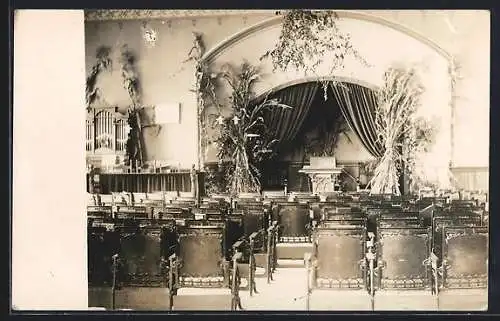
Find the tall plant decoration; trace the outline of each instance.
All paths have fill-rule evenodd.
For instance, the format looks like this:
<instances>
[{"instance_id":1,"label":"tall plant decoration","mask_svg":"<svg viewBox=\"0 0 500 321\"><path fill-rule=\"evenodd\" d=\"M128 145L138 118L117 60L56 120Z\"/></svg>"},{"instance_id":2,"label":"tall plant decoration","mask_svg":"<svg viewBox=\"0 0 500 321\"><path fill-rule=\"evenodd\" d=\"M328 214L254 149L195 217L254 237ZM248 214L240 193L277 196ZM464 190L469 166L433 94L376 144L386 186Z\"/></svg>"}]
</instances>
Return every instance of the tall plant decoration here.
<instances>
[{"instance_id":1,"label":"tall plant decoration","mask_svg":"<svg viewBox=\"0 0 500 321\"><path fill-rule=\"evenodd\" d=\"M327 10L316 11L299 9L300 10L289 10L278 13L283 15L283 20L282 29L277 44L273 49L266 52L260 59L270 58L273 66L274 70L286 71L293 68L297 71L302 71L306 74L310 73L314 74L319 66L326 60L330 63L330 75L336 70L344 68L345 57L351 56L355 58L363 64L368 65L366 61L354 47L351 41L350 35L340 30L338 23L339 17L335 11ZM327 99L327 91L329 80L323 80L324 98Z\"/></svg>"},{"instance_id":2,"label":"tall plant decoration","mask_svg":"<svg viewBox=\"0 0 500 321\"><path fill-rule=\"evenodd\" d=\"M403 169L402 164L404 164L407 174L415 180L419 174L414 171L418 153L426 148L431 140L433 129L423 118L417 118L415 114L419 105L423 88L419 80L415 69L391 68L384 74L384 83L378 93L375 117L375 129L378 134L378 140L385 148L383 156L379 159L372 178L369 184L372 194L400 194L399 183L399 176Z\"/></svg>"},{"instance_id":3,"label":"tall plant decoration","mask_svg":"<svg viewBox=\"0 0 500 321\"><path fill-rule=\"evenodd\" d=\"M86 79L86 106L88 110L89 110L94 102L101 98L101 93L100 89L96 86L98 77L101 73L105 71L109 72L112 68L112 59L110 58L111 48L106 46L102 46L96 49L96 63L95 63Z\"/></svg>"},{"instance_id":4,"label":"tall plant decoration","mask_svg":"<svg viewBox=\"0 0 500 321\"><path fill-rule=\"evenodd\" d=\"M247 63L243 63L239 71L235 72L230 69L223 72L222 77L231 90L230 102L232 109L232 114L228 117L219 116L217 122L219 129L219 134L215 141L218 151L219 162L230 161L226 172L229 192L236 195L240 193L260 191L260 176L259 165L266 157L272 153L277 140L271 138L267 129L263 115L264 111L274 108L292 108L274 99L266 99L258 104L252 104L253 95L252 86L259 77L258 70Z\"/></svg>"},{"instance_id":5,"label":"tall plant decoration","mask_svg":"<svg viewBox=\"0 0 500 321\"><path fill-rule=\"evenodd\" d=\"M133 167L143 163L143 153L142 142L140 111L142 107L141 102L141 90L138 72L136 68L136 58L131 49L126 45L121 47L120 57L121 69L121 73L124 87L128 93L131 101L131 105L128 110L128 124L130 128L126 148L127 162Z\"/></svg>"}]
</instances>

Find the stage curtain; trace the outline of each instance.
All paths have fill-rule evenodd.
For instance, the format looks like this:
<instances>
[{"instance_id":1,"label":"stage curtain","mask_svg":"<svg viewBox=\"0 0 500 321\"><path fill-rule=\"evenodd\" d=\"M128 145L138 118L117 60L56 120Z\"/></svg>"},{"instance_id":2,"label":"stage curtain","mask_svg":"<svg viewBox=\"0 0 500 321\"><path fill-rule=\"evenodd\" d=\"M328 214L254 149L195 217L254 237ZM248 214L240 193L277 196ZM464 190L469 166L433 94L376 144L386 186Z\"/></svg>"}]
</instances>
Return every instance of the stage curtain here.
<instances>
[{"instance_id":1,"label":"stage curtain","mask_svg":"<svg viewBox=\"0 0 500 321\"><path fill-rule=\"evenodd\" d=\"M287 145L293 141L300 129L309 112L312 103L318 89L318 82L310 82L289 87L272 94L267 98L272 99L278 99L280 103L294 107L291 109L273 108L266 116L266 123L269 129L273 130L274 132L273 138L279 140L279 146Z\"/></svg>"},{"instance_id":2,"label":"stage curtain","mask_svg":"<svg viewBox=\"0 0 500 321\"><path fill-rule=\"evenodd\" d=\"M377 139L374 120L375 116L375 108L377 100L374 90L359 85L348 83L343 83L338 85L332 84L331 86L334 96L337 101L343 116L351 129L358 137L363 145L371 155L378 158L383 156L384 151L384 147Z\"/></svg>"}]
</instances>

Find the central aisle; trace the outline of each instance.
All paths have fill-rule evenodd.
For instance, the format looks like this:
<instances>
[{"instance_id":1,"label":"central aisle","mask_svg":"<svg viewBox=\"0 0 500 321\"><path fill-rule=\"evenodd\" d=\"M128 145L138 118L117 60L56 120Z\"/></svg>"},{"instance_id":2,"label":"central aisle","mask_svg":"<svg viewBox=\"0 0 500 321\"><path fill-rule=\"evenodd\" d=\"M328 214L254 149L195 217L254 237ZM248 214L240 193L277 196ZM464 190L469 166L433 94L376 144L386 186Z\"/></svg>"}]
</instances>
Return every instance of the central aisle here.
<instances>
[{"instance_id":1,"label":"central aisle","mask_svg":"<svg viewBox=\"0 0 500 321\"><path fill-rule=\"evenodd\" d=\"M244 310L306 310L307 274L306 267L295 267L293 268L278 268L273 275L273 280L268 285L266 277L258 277L256 280L256 286L259 293L250 296L248 291L241 291L240 293L242 304Z\"/></svg>"}]
</instances>

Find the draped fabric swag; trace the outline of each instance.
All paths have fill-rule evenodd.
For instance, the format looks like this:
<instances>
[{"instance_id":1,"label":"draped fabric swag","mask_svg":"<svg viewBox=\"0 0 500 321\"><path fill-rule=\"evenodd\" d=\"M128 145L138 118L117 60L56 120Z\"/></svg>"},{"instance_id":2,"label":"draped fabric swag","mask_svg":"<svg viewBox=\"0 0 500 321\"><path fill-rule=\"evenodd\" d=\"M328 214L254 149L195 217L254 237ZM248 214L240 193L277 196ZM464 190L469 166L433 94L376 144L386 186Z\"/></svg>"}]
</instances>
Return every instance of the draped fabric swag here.
<instances>
[{"instance_id":1,"label":"draped fabric swag","mask_svg":"<svg viewBox=\"0 0 500 321\"><path fill-rule=\"evenodd\" d=\"M375 94L372 90L359 85L348 83L343 83L340 85L331 84L334 96L337 101L343 116L351 129L358 137L363 145L372 156L379 158L383 156L385 148L377 139L374 120L375 116L375 108L377 101Z\"/></svg>"},{"instance_id":2,"label":"draped fabric swag","mask_svg":"<svg viewBox=\"0 0 500 321\"><path fill-rule=\"evenodd\" d=\"M319 86L318 82L310 82L289 87L272 94L267 98L272 99L278 99L280 103L294 107L290 109L275 108L268 113L266 122L269 129L274 131L273 138L279 140L279 146L287 145L294 140L309 112L312 103L314 99Z\"/></svg>"}]
</instances>

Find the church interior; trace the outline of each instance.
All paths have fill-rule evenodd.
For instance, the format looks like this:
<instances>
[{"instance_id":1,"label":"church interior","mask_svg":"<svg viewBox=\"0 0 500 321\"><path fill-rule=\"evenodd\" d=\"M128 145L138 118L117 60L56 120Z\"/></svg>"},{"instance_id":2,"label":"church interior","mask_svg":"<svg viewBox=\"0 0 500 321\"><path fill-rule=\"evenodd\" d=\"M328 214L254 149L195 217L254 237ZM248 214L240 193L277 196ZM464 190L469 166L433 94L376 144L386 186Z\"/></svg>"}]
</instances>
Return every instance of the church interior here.
<instances>
[{"instance_id":1,"label":"church interior","mask_svg":"<svg viewBox=\"0 0 500 321\"><path fill-rule=\"evenodd\" d=\"M85 70L85 102L80 114L85 114L85 161L88 310L221 311L416 311L486 310L488 306L489 172L489 21L488 12L468 10L317 10L85 10L83 22Z\"/></svg>"}]
</instances>

